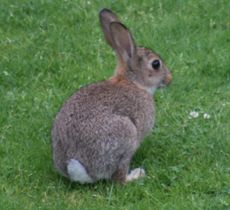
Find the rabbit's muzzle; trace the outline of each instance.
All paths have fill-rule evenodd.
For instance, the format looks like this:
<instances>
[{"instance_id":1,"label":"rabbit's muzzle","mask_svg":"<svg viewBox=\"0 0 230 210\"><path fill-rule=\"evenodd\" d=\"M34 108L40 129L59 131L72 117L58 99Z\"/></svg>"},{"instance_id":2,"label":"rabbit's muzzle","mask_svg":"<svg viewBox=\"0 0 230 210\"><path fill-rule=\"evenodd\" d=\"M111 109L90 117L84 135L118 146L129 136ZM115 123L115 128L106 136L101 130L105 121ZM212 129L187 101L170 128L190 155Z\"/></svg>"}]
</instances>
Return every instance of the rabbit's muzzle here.
<instances>
[{"instance_id":1,"label":"rabbit's muzzle","mask_svg":"<svg viewBox=\"0 0 230 210\"><path fill-rule=\"evenodd\" d=\"M162 82L163 84L161 85L165 86L169 85L171 83L172 79L172 74L168 71L167 71L164 78Z\"/></svg>"}]
</instances>

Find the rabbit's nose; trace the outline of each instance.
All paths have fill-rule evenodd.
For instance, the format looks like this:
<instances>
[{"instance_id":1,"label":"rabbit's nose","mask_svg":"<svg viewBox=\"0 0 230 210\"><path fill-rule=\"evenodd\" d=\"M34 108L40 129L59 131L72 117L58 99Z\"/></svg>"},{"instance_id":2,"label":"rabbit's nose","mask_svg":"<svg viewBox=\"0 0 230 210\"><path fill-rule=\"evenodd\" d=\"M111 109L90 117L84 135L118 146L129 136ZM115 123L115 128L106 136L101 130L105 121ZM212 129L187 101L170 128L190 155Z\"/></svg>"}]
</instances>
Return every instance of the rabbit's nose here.
<instances>
[{"instance_id":1,"label":"rabbit's nose","mask_svg":"<svg viewBox=\"0 0 230 210\"><path fill-rule=\"evenodd\" d=\"M171 83L172 79L172 74L168 71L167 71L164 79L163 82L165 85L169 85Z\"/></svg>"}]
</instances>

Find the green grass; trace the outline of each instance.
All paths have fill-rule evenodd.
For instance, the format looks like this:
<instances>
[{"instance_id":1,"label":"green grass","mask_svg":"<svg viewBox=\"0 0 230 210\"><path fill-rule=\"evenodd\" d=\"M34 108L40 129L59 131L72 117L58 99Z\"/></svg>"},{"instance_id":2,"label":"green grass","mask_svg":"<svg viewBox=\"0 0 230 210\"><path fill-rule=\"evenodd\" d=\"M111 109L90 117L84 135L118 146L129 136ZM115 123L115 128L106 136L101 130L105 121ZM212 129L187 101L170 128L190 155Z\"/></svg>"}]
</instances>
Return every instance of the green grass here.
<instances>
[{"instance_id":1,"label":"green grass","mask_svg":"<svg viewBox=\"0 0 230 210\"><path fill-rule=\"evenodd\" d=\"M44 210L63 209L99 210L104 209L139 210L154 210L215 209L225 210L230 209L230 11L230 0L173 1L169 0L101 1L65 0L61 1L41 0L1 0L0 5L0 147L0 210L15 209L40 209ZM132 31L137 43L152 48L162 56L172 71L174 77L172 85L168 88L157 92L155 96L157 111L156 126L152 134L146 139L133 159L132 167L142 166L146 169L147 177L124 186L116 185L110 182L100 182L94 185L85 185L73 184L58 175L52 166L50 132L53 119L61 105L75 90L86 84L107 78L113 73L115 62L113 53L103 39L98 20L98 10L103 7L112 8ZM194 110L200 113L198 118L189 119L189 113ZM203 113L209 113L210 119L203 119Z\"/></svg>"}]
</instances>

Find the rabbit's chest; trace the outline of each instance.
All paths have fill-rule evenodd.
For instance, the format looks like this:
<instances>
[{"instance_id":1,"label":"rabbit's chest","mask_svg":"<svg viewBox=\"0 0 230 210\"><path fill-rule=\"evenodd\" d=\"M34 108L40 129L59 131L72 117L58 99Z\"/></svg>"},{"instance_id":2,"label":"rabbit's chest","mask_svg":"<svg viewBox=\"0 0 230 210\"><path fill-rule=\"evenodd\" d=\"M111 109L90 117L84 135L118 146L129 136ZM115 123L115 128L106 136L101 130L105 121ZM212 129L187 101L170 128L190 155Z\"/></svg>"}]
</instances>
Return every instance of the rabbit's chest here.
<instances>
[{"instance_id":1,"label":"rabbit's chest","mask_svg":"<svg viewBox=\"0 0 230 210\"><path fill-rule=\"evenodd\" d=\"M139 131L141 138L150 133L154 126L155 116L155 112L153 104L149 104L148 106L143 106L139 113L138 114L138 118L137 116L136 122L137 130Z\"/></svg>"}]
</instances>

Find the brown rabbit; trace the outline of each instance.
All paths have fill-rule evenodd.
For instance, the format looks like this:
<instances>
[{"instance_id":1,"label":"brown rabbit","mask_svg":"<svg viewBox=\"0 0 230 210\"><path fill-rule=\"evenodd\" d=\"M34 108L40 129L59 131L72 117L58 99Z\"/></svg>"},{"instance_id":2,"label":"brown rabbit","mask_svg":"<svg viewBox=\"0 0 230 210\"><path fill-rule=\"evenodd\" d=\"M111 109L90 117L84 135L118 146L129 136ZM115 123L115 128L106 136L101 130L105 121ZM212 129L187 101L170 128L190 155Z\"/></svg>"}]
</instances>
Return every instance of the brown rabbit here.
<instances>
[{"instance_id":1,"label":"brown rabbit","mask_svg":"<svg viewBox=\"0 0 230 210\"><path fill-rule=\"evenodd\" d=\"M145 174L144 170L140 168L136 168L129 173L129 168L130 162L136 150L137 150L145 135L149 133L153 127L155 113L152 95L157 87L162 87L170 83L172 77L169 71L158 55L146 48L136 46L129 30L121 23L113 12L107 9L102 9L99 14L101 25L106 39L109 45L115 50L118 60L117 67L114 74L110 79L83 87L71 97L66 102L57 115L53 125L52 132L53 159L55 166L60 173L73 181L84 183L92 183L102 179L111 179L123 183L136 179Z\"/></svg>"}]
</instances>

